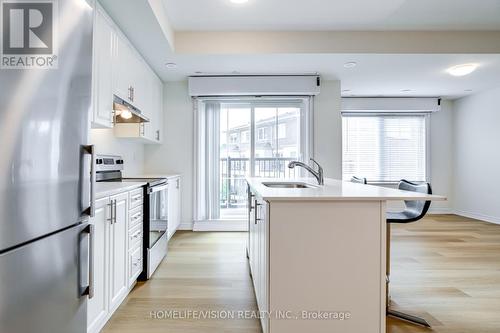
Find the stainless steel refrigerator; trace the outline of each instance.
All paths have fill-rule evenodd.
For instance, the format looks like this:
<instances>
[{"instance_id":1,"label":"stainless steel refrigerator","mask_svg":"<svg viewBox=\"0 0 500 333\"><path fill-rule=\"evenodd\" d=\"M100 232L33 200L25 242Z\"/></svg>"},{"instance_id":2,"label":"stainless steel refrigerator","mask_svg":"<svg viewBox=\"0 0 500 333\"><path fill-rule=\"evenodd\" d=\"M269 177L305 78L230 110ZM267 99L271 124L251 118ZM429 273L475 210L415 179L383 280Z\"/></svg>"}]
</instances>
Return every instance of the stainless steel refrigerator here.
<instances>
[{"instance_id":1,"label":"stainless steel refrigerator","mask_svg":"<svg viewBox=\"0 0 500 333\"><path fill-rule=\"evenodd\" d=\"M92 291L91 266L92 231L88 221L93 201L92 170L92 146L87 146L89 124L88 117L91 104L92 58L92 30L93 10L85 0L66 0L48 1L56 7L40 7L41 1L8 1L15 6L5 7L6 0L1 2L4 22L1 26L3 39L2 57L11 55L5 47L9 42L12 47L25 47L23 55L33 53L32 58L43 57L43 51L37 51L50 43L53 61L57 61L57 68L39 68L26 66L22 68L6 68L8 62L3 63L0 72L0 333L86 333L86 313L87 299ZM22 30L6 32L6 28ZM24 33L24 39L18 37ZM5 24L7 17L10 23Z\"/></svg>"}]
</instances>

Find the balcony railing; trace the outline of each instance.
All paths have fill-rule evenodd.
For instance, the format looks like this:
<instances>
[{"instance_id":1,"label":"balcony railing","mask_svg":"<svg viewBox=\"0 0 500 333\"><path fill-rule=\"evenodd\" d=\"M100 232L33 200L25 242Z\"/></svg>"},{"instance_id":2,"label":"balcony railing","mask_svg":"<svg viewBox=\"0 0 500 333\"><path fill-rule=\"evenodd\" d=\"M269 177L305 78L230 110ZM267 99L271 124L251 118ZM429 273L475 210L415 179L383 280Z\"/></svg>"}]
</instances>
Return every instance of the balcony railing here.
<instances>
[{"instance_id":1,"label":"balcony railing","mask_svg":"<svg viewBox=\"0 0 500 333\"><path fill-rule=\"evenodd\" d=\"M220 159L220 173L221 177L220 192L220 203L221 208L241 208L245 206L246 202L246 189L245 176L250 174L250 158L234 158L229 157ZM256 177L283 178L293 177L296 174L294 170L288 168L288 163L297 158L288 158L279 157L275 158L254 158L254 171L253 175Z\"/></svg>"}]
</instances>

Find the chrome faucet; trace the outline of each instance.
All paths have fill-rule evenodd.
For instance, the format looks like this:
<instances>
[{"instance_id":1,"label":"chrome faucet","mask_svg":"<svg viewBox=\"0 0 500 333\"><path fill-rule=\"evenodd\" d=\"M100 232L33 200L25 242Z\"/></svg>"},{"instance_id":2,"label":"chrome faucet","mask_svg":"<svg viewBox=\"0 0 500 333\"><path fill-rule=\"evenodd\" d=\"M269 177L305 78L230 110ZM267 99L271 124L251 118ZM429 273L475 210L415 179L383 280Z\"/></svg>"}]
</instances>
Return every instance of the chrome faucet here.
<instances>
[{"instance_id":1,"label":"chrome faucet","mask_svg":"<svg viewBox=\"0 0 500 333\"><path fill-rule=\"evenodd\" d=\"M312 174L317 180L319 185L324 185L323 169L319 163L313 159L311 157L310 161L312 161L318 167L318 171L316 172L313 167L311 167L308 165L302 162L298 161L291 161L288 165L289 168L292 169L296 166L302 167L304 168Z\"/></svg>"}]
</instances>

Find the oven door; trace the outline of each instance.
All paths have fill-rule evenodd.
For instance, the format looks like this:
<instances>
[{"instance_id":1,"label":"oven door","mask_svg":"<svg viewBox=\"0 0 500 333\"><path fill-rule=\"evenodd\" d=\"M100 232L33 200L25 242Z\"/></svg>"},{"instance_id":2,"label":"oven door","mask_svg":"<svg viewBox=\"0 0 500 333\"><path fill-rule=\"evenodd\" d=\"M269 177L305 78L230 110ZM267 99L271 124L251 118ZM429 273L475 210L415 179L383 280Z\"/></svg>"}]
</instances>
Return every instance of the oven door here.
<instances>
[{"instance_id":1,"label":"oven door","mask_svg":"<svg viewBox=\"0 0 500 333\"><path fill-rule=\"evenodd\" d=\"M167 183L154 186L149 189L149 233L149 241L148 248L151 249L158 240L167 232L168 222L168 184Z\"/></svg>"}]
</instances>

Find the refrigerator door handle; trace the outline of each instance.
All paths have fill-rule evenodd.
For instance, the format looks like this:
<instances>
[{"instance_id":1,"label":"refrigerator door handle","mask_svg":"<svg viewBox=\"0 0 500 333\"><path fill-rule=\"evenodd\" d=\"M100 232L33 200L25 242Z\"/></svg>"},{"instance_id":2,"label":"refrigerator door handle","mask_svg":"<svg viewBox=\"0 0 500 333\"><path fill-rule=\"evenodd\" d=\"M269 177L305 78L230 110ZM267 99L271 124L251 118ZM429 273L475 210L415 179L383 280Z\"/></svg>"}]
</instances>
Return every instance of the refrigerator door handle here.
<instances>
[{"instance_id":1,"label":"refrigerator door handle","mask_svg":"<svg viewBox=\"0 0 500 333\"><path fill-rule=\"evenodd\" d=\"M86 145L83 147L85 153L90 154L91 158L90 181L90 205L84 212L84 214L91 216L89 217L94 217L95 215L95 207L96 197L95 193L96 171L96 167L95 162L96 164L95 155L95 146L93 145Z\"/></svg>"},{"instance_id":2,"label":"refrigerator door handle","mask_svg":"<svg viewBox=\"0 0 500 333\"><path fill-rule=\"evenodd\" d=\"M80 295L83 296L88 295L89 299L93 298L94 294L94 225L89 224L82 230L82 234L86 232L89 236L88 255L89 256L88 263L88 286L81 286L81 291Z\"/></svg>"}]
</instances>

